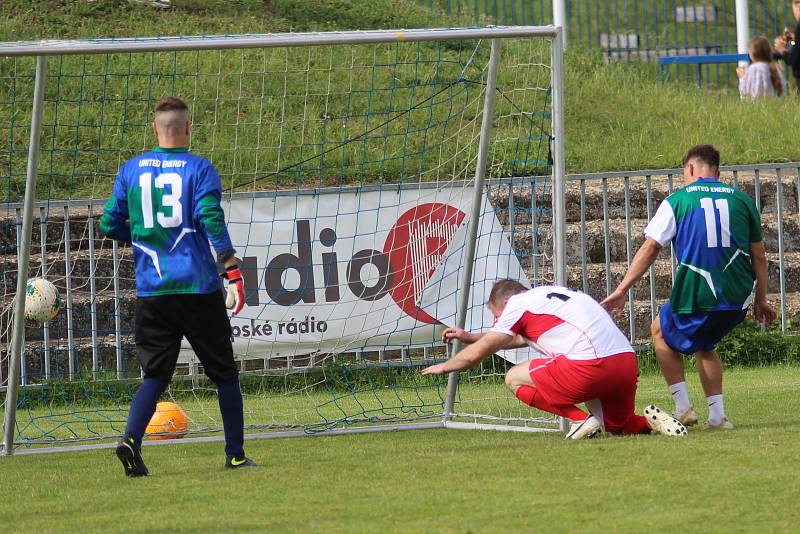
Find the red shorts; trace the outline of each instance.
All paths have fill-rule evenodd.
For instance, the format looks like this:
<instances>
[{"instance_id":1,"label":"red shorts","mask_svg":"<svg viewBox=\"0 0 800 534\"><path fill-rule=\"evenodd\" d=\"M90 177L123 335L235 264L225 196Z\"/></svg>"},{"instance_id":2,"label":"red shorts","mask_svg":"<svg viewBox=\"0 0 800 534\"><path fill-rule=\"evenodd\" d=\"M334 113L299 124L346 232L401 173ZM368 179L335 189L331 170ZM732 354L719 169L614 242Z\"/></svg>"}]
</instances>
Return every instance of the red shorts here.
<instances>
[{"instance_id":1,"label":"red shorts","mask_svg":"<svg viewBox=\"0 0 800 534\"><path fill-rule=\"evenodd\" d=\"M607 432L621 432L634 414L635 397L638 378L638 364L634 353L627 352L607 357L590 360L571 360L562 355L549 359L532 359L529 366L530 376L537 390L554 406L562 406L586 403L590 411L604 423Z\"/></svg>"}]
</instances>

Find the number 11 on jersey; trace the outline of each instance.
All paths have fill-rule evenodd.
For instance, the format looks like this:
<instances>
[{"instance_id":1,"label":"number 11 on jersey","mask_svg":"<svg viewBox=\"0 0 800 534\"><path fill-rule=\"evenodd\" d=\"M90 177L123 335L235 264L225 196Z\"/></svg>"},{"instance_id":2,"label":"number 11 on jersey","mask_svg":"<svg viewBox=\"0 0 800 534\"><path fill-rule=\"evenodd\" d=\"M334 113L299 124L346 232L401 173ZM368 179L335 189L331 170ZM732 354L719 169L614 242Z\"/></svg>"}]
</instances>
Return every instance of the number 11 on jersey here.
<instances>
[{"instance_id":1,"label":"number 11 on jersey","mask_svg":"<svg viewBox=\"0 0 800 534\"><path fill-rule=\"evenodd\" d=\"M708 248L714 248L718 246L717 231L717 223L716 214L719 213L719 223L721 234L721 247L726 248L731 247L730 232L730 227L728 203L726 199L714 199L705 197L700 199L700 205L704 212L707 236L707 244Z\"/></svg>"}]
</instances>

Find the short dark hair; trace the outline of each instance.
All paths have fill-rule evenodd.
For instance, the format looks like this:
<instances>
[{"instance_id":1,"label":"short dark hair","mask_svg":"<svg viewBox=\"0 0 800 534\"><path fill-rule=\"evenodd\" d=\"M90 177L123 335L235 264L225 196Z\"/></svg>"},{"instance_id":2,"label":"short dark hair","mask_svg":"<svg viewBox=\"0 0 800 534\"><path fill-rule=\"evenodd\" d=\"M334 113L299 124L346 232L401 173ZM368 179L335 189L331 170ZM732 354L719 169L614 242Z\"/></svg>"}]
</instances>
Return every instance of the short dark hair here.
<instances>
[{"instance_id":1,"label":"short dark hair","mask_svg":"<svg viewBox=\"0 0 800 534\"><path fill-rule=\"evenodd\" d=\"M720 164L720 153L713 145L707 144L700 145L696 145L689 149L683 159L683 166L693 159L698 159L704 163L715 169L718 169Z\"/></svg>"},{"instance_id":2,"label":"short dark hair","mask_svg":"<svg viewBox=\"0 0 800 534\"><path fill-rule=\"evenodd\" d=\"M502 304L503 301L514 295L528 291L526 287L518 281L513 279L503 279L494 283L488 299L487 304L494 306L498 306Z\"/></svg>"},{"instance_id":3,"label":"short dark hair","mask_svg":"<svg viewBox=\"0 0 800 534\"><path fill-rule=\"evenodd\" d=\"M167 96L169 97L164 97L159 100L155 107L155 113L171 111L188 111L188 107L181 99L171 96Z\"/></svg>"}]
</instances>

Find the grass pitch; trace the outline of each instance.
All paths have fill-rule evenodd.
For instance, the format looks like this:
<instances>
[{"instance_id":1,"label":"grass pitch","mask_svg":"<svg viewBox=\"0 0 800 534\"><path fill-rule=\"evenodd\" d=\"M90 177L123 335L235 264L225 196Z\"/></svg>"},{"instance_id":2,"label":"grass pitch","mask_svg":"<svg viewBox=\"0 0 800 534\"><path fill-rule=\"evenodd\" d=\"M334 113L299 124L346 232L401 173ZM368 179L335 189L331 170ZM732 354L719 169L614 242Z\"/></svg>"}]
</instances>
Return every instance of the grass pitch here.
<instances>
[{"instance_id":1,"label":"grass pitch","mask_svg":"<svg viewBox=\"0 0 800 534\"><path fill-rule=\"evenodd\" d=\"M256 470L224 472L221 443L145 447L144 454L153 475L143 479L126 479L111 450L0 458L4 495L0 505L0 516L9 531L198 531L447 532L552 531L615 531L791 532L800 524L800 513L795 506L799 488L797 460L800 450L796 440L800 427L796 415L800 374L798 366L731 370L726 373L726 408L738 428L730 432L691 430L688 439L668 439L660 436L612 437L566 444L560 435L444 430L418 431L247 442L247 453L263 465ZM640 408L649 402L672 406L660 375L642 376L638 397ZM696 377L690 375L691 394L702 417L706 414Z\"/></svg>"}]
</instances>

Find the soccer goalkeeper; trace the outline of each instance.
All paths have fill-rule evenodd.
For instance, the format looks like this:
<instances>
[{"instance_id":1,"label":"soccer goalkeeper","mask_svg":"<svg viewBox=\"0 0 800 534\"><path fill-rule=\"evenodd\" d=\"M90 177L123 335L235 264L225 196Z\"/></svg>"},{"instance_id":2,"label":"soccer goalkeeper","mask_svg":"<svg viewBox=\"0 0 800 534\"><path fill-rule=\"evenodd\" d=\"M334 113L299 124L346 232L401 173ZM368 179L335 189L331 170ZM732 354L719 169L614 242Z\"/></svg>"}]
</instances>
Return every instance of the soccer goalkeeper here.
<instances>
[{"instance_id":1,"label":"soccer goalkeeper","mask_svg":"<svg viewBox=\"0 0 800 534\"><path fill-rule=\"evenodd\" d=\"M216 384L225 437L226 469L257 465L244 455L243 401L231 344L231 326L225 307L232 308L235 316L244 306L244 285L220 205L221 193L220 179L212 164L203 158L188 152L190 129L189 112L185 102L168 96L158 102L152 127L160 146L124 163L120 168L100 221L101 232L114 239L132 244L137 293L135 320L135 338L138 356L145 377L132 401L125 433L115 450L128 476L145 476L149 473L141 454L141 443L145 429L156 408L157 401L172 379L182 339L186 337L211 380ZM225 269L228 298L224 298L209 239Z\"/></svg>"},{"instance_id":2,"label":"soccer goalkeeper","mask_svg":"<svg viewBox=\"0 0 800 534\"><path fill-rule=\"evenodd\" d=\"M654 430L669 436L685 436L685 425L654 405L648 405L642 417L633 413L638 376L637 360L631 345L604 309L588 295L556 286L542 286L529 290L515 280L500 280L493 285L487 305L497 319L489 332L480 334L469 333L459 328L447 328L443 334L443 341L448 342L458 339L470 345L446 362L423 369L422 374L439 374L471 368L499 350L530 345L547 356L515 365L505 375L506 384L520 401L536 408L565 417L572 421L566 438L574 440L588 438L603 430L617 434L646 434ZM577 407L578 403L586 403L590 415Z\"/></svg>"}]
</instances>

